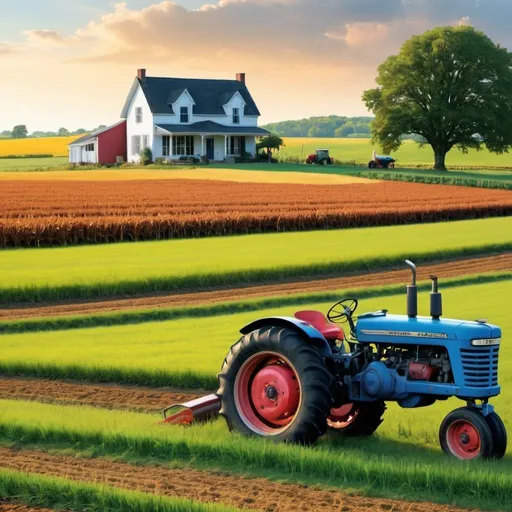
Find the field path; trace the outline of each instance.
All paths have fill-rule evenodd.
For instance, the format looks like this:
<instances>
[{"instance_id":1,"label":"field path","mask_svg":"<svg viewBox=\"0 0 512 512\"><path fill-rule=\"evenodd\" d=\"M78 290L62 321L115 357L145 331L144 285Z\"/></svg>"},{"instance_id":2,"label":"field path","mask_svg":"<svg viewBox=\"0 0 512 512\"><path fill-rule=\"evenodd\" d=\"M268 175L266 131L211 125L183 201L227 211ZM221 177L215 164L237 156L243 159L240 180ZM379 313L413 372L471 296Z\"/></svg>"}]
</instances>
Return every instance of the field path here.
<instances>
[{"instance_id":1,"label":"field path","mask_svg":"<svg viewBox=\"0 0 512 512\"><path fill-rule=\"evenodd\" d=\"M46 403L51 403L95 406L107 409L122 409L143 412L152 412L159 411L172 404L181 403L188 401L208 392L200 390L193 392L189 390L185 391L173 390L163 388L155 389L138 386L118 386L120 385L72 383L64 381L55 381L38 379L14 378L0 377L0 399L35 401Z\"/></svg>"},{"instance_id":2,"label":"field path","mask_svg":"<svg viewBox=\"0 0 512 512\"><path fill-rule=\"evenodd\" d=\"M0 512L56 512L49 509L42 508L38 508L30 507L25 505L8 502L0 500Z\"/></svg>"},{"instance_id":3,"label":"field path","mask_svg":"<svg viewBox=\"0 0 512 512\"><path fill-rule=\"evenodd\" d=\"M305 279L298 281L247 286L242 288L226 288L192 293L166 294L90 302L74 302L44 305L35 307L31 306L0 307L0 320L8 320L113 312L126 310L167 308L185 306L191 306L263 297L327 291L405 283L410 279L408 270L388 270L369 273L346 275L345 277L309 280ZM444 278L500 271L512 271L512 253L508 253L481 257L476 257L420 266L418 270L418 280L428 279L431 274L438 274L441 286Z\"/></svg>"},{"instance_id":4,"label":"field path","mask_svg":"<svg viewBox=\"0 0 512 512\"><path fill-rule=\"evenodd\" d=\"M0 459L3 467L15 470L66 478L77 481L90 481L122 488L161 495L187 498L203 502L216 502L241 508L261 510L268 512L295 512L299 510L306 512L331 512L335 510L346 512L381 511L406 512L461 512L466 509L423 502L414 503L397 500L370 498L343 493L335 489L325 490L298 484L283 484L269 481L263 478L248 478L230 475L216 471L210 472L187 469L171 469L153 466L138 466L101 459L89 459L66 456L51 455L37 451L13 450L0 447Z\"/></svg>"}]
</instances>

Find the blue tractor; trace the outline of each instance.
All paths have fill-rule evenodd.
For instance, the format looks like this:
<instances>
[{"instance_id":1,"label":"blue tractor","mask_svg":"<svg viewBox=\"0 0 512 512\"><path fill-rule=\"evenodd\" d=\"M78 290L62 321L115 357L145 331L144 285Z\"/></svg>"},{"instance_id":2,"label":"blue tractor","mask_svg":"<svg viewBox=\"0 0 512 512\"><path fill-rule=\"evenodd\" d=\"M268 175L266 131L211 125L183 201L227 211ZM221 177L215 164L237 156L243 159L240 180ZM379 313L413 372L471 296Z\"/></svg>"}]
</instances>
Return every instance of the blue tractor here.
<instances>
[{"instance_id":1,"label":"blue tractor","mask_svg":"<svg viewBox=\"0 0 512 512\"><path fill-rule=\"evenodd\" d=\"M219 386L217 393L195 402L189 414L191 422L195 413L222 414L231 430L281 441L305 444L312 444L330 428L348 436L368 436L374 433L382 422L387 402L393 401L403 408L427 407L453 396L461 399L466 405L449 413L440 425L439 436L441 447L447 453L460 459L501 459L507 449L506 427L488 400L501 392L498 383L498 359L502 330L484 320L468 321L442 318L442 302L437 277L432 276L431 311L430 317L418 317L417 312L416 266L407 260L412 272L412 283L407 286L407 315L394 315L385 310L367 313L354 317L359 302L355 299L345 299L332 306L327 315L314 311L299 311L292 317L273 317L260 319L244 327L241 339L230 348L218 376ZM347 338L341 326L346 322L350 331Z\"/></svg>"}]
</instances>

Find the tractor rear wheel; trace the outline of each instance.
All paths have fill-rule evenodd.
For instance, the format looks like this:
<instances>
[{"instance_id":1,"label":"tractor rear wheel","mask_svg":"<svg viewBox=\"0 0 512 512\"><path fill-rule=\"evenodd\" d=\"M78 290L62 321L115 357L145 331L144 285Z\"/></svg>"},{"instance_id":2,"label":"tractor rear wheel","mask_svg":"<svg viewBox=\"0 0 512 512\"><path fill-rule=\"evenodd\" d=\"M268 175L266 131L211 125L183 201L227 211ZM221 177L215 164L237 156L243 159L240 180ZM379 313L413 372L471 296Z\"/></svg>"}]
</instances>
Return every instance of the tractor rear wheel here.
<instances>
[{"instance_id":1,"label":"tractor rear wheel","mask_svg":"<svg viewBox=\"0 0 512 512\"><path fill-rule=\"evenodd\" d=\"M444 452L461 460L487 459L492 457L493 449L493 438L491 430L483 415L478 411L471 407L463 407L453 411L446 416L441 425L439 433L440 444Z\"/></svg>"},{"instance_id":2,"label":"tractor rear wheel","mask_svg":"<svg viewBox=\"0 0 512 512\"><path fill-rule=\"evenodd\" d=\"M374 433L383 421L382 417L386 409L386 404L380 400L375 402L363 402L346 404L341 407L336 409L332 409L327 421L329 428L347 436L369 436Z\"/></svg>"},{"instance_id":3,"label":"tractor rear wheel","mask_svg":"<svg viewBox=\"0 0 512 512\"><path fill-rule=\"evenodd\" d=\"M485 420L490 429L493 441L493 448L491 452L491 458L500 459L504 457L507 447L507 434L505 426L499 415L494 412L485 417Z\"/></svg>"},{"instance_id":4,"label":"tractor rear wheel","mask_svg":"<svg viewBox=\"0 0 512 512\"><path fill-rule=\"evenodd\" d=\"M312 444L327 431L327 419L332 401L330 388L331 378L318 352L307 339L291 330L277 327L266 327L243 336L230 350L218 375L219 387L217 394L221 401L220 414L225 418L230 430L239 432L245 435L255 435L269 438L273 440L304 444Z\"/></svg>"}]
</instances>

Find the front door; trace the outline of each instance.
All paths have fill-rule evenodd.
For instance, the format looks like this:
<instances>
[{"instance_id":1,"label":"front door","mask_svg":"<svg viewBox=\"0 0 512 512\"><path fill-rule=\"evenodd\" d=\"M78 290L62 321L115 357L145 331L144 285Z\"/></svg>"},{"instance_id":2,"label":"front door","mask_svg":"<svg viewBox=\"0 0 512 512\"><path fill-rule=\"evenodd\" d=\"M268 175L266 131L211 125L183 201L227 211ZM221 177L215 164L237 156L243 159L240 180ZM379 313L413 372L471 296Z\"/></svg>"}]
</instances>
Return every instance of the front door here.
<instances>
[{"instance_id":1,"label":"front door","mask_svg":"<svg viewBox=\"0 0 512 512\"><path fill-rule=\"evenodd\" d=\"M206 138L206 155L209 160L213 160L214 158L214 138Z\"/></svg>"}]
</instances>

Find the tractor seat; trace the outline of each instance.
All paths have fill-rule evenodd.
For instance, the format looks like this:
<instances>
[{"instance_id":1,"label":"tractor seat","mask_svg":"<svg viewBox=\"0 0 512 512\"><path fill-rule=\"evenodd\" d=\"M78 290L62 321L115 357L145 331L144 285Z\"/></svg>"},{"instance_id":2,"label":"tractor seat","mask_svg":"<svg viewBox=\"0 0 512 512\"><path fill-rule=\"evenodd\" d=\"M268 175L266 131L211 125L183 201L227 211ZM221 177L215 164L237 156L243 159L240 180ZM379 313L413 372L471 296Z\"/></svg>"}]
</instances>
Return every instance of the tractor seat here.
<instances>
[{"instance_id":1,"label":"tractor seat","mask_svg":"<svg viewBox=\"0 0 512 512\"><path fill-rule=\"evenodd\" d=\"M318 330L323 335L325 339L329 341L344 340L345 336L342 328L336 324L329 321L323 313L313 310L305 310L294 313L296 318L306 322Z\"/></svg>"}]
</instances>

